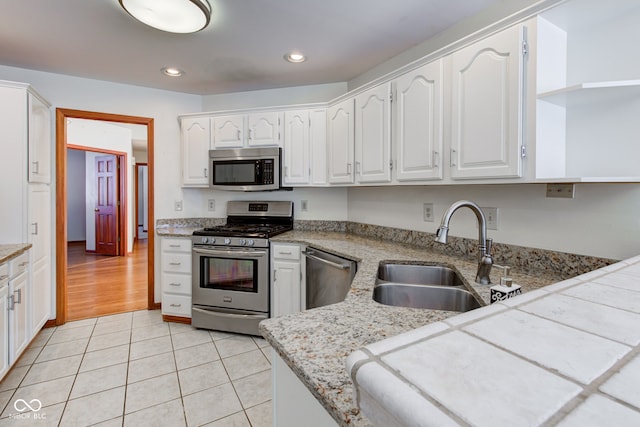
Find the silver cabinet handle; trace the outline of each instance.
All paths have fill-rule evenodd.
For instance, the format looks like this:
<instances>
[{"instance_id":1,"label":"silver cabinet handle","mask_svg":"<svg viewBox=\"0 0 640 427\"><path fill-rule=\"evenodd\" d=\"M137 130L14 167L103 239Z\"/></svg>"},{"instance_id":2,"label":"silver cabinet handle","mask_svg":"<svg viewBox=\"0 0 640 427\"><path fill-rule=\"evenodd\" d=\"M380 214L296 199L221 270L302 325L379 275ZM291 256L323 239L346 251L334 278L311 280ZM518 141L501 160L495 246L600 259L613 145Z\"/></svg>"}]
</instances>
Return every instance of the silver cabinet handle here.
<instances>
[{"instance_id":1,"label":"silver cabinet handle","mask_svg":"<svg viewBox=\"0 0 640 427\"><path fill-rule=\"evenodd\" d=\"M178 266L182 264L179 262L170 262L169 265L176 266Z\"/></svg>"},{"instance_id":2,"label":"silver cabinet handle","mask_svg":"<svg viewBox=\"0 0 640 427\"><path fill-rule=\"evenodd\" d=\"M171 307L181 307L181 304L170 304Z\"/></svg>"},{"instance_id":3,"label":"silver cabinet handle","mask_svg":"<svg viewBox=\"0 0 640 427\"><path fill-rule=\"evenodd\" d=\"M292 252L290 251L280 251L279 250L278 255L292 255Z\"/></svg>"},{"instance_id":4,"label":"silver cabinet handle","mask_svg":"<svg viewBox=\"0 0 640 427\"><path fill-rule=\"evenodd\" d=\"M455 158L456 154L456 150L452 148L451 150L450 165L451 167L456 166L456 162Z\"/></svg>"},{"instance_id":5,"label":"silver cabinet handle","mask_svg":"<svg viewBox=\"0 0 640 427\"><path fill-rule=\"evenodd\" d=\"M248 132L248 139L253 139L253 136L252 129L249 129Z\"/></svg>"},{"instance_id":6,"label":"silver cabinet handle","mask_svg":"<svg viewBox=\"0 0 640 427\"><path fill-rule=\"evenodd\" d=\"M347 173L349 174L351 173L351 169L352 165L351 163L347 163Z\"/></svg>"},{"instance_id":7,"label":"silver cabinet handle","mask_svg":"<svg viewBox=\"0 0 640 427\"><path fill-rule=\"evenodd\" d=\"M182 246L178 244L170 244L169 247L174 248L179 248Z\"/></svg>"},{"instance_id":8,"label":"silver cabinet handle","mask_svg":"<svg viewBox=\"0 0 640 427\"><path fill-rule=\"evenodd\" d=\"M361 174L361 164L358 160L355 164L356 168L355 169L356 174Z\"/></svg>"},{"instance_id":9,"label":"silver cabinet handle","mask_svg":"<svg viewBox=\"0 0 640 427\"><path fill-rule=\"evenodd\" d=\"M14 311L15 308L13 307L15 306L14 297L13 295L7 297L8 303L8 310L10 311Z\"/></svg>"},{"instance_id":10,"label":"silver cabinet handle","mask_svg":"<svg viewBox=\"0 0 640 427\"><path fill-rule=\"evenodd\" d=\"M433 165L434 167L438 167L439 165L439 152L434 150L433 153Z\"/></svg>"},{"instance_id":11,"label":"silver cabinet handle","mask_svg":"<svg viewBox=\"0 0 640 427\"><path fill-rule=\"evenodd\" d=\"M18 299L13 301L16 303L14 304L20 304L22 297L21 299L22 290L20 289L16 290L13 292L18 294Z\"/></svg>"},{"instance_id":12,"label":"silver cabinet handle","mask_svg":"<svg viewBox=\"0 0 640 427\"><path fill-rule=\"evenodd\" d=\"M208 176L208 170L206 167L204 170L204 177L207 178Z\"/></svg>"},{"instance_id":13,"label":"silver cabinet handle","mask_svg":"<svg viewBox=\"0 0 640 427\"><path fill-rule=\"evenodd\" d=\"M237 132L237 139L238 141L241 140L241 132L239 129Z\"/></svg>"},{"instance_id":14,"label":"silver cabinet handle","mask_svg":"<svg viewBox=\"0 0 640 427\"><path fill-rule=\"evenodd\" d=\"M38 223L36 222L34 223L32 223L33 228L32 235L38 235Z\"/></svg>"},{"instance_id":15,"label":"silver cabinet handle","mask_svg":"<svg viewBox=\"0 0 640 427\"><path fill-rule=\"evenodd\" d=\"M32 163L33 167L32 169L32 173L37 174L39 173L39 161L33 161Z\"/></svg>"},{"instance_id":16,"label":"silver cabinet handle","mask_svg":"<svg viewBox=\"0 0 640 427\"><path fill-rule=\"evenodd\" d=\"M18 267L23 267L28 265L29 262L28 261L24 261L18 265L20 266Z\"/></svg>"},{"instance_id":17,"label":"silver cabinet handle","mask_svg":"<svg viewBox=\"0 0 640 427\"><path fill-rule=\"evenodd\" d=\"M171 283L168 285L173 286L177 286L175 287L180 286L180 283Z\"/></svg>"}]
</instances>

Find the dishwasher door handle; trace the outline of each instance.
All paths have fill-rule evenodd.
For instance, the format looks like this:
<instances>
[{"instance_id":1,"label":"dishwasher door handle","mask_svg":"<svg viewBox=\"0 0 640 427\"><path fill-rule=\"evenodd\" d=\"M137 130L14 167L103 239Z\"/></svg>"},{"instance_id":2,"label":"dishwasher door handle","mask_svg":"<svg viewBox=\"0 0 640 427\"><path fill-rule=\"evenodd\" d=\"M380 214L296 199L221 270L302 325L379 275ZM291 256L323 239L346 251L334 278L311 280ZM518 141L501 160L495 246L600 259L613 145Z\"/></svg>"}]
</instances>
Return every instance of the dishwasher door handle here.
<instances>
[{"instance_id":1,"label":"dishwasher door handle","mask_svg":"<svg viewBox=\"0 0 640 427\"><path fill-rule=\"evenodd\" d=\"M304 255L309 258L329 265L336 268L341 269L346 269L350 268L350 264L343 264L335 263L331 261L315 256L312 252L302 251L303 255Z\"/></svg>"}]
</instances>

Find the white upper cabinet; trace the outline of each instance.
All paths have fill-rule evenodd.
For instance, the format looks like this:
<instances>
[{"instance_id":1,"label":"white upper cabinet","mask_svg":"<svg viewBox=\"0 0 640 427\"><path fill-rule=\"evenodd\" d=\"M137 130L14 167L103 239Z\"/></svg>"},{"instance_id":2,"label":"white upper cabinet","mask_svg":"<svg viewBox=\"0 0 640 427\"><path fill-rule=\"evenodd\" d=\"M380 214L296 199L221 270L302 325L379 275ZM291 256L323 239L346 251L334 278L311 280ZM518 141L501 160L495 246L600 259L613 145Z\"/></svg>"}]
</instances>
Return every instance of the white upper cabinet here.
<instances>
[{"instance_id":1,"label":"white upper cabinet","mask_svg":"<svg viewBox=\"0 0 640 427\"><path fill-rule=\"evenodd\" d=\"M354 183L354 99L350 98L328 108L327 115L328 133L327 137L328 145L328 182L334 184L349 184Z\"/></svg>"},{"instance_id":2,"label":"white upper cabinet","mask_svg":"<svg viewBox=\"0 0 640 427\"><path fill-rule=\"evenodd\" d=\"M278 112L263 112L259 113L218 116L213 117L213 149L226 148L235 148L265 146L279 146L281 143L281 136L282 113Z\"/></svg>"},{"instance_id":3,"label":"white upper cabinet","mask_svg":"<svg viewBox=\"0 0 640 427\"><path fill-rule=\"evenodd\" d=\"M391 181L391 126L390 113L391 83L386 83L355 96L355 170L356 178L359 183L383 183Z\"/></svg>"},{"instance_id":4,"label":"white upper cabinet","mask_svg":"<svg viewBox=\"0 0 640 427\"><path fill-rule=\"evenodd\" d=\"M524 75L523 68L525 51L524 44L524 25L516 25L453 53L451 57L452 68L450 174L453 179L520 177L522 172L521 162L523 94Z\"/></svg>"},{"instance_id":5,"label":"white upper cabinet","mask_svg":"<svg viewBox=\"0 0 640 427\"><path fill-rule=\"evenodd\" d=\"M327 110L323 108L319 109L310 110L309 114L310 126L310 185L319 186L327 185Z\"/></svg>"},{"instance_id":6,"label":"white upper cabinet","mask_svg":"<svg viewBox=\"0 0 640 427\"><path fill-rule=\"evenodd\" d=\"M288 111L284 113L284 131L283 164L284 168L283 175L283 181L284 185L296 185L309 183L310 158L310 135L309 110L300 110L298 111Z\"/></svg>"},{"instance_id":7,"label":"white upper cabinet","mask_svg":"<svg viewBox=\"0 0 640 427\"><path fill-rule=\"evenodd\" d=\"M213 118L213 148L236 148L244 146L245 134L245 115L231 115L227 116L218 116Z\"/></svg>"},{"instance_id":8,"label":"white upper cabinet","mask_svg":"<svg viewBox=\"0 0 640 427\"><path fill-rule=\"evenodd\" d=\"M248 139L246 145L251 147L258 146L277 146L281 145L281 113L277 112L266 112L262 113L249 114L247 118L248 134Z\"/></svg>"},{"instance_id":9,"label":"white upper cabinet","mask_svg":"<svg viewBox=\"0 0 640 427\"><path fill-rule=\"evenodd\" d=\"M51 113L48 105L32 93L28 93L28 109L29 107L28 122L29 170L29 182L50 184L51 174Z\"/></svg>"},{"instance_id":10,"label":"white upper cabinet","mask_svg":"<svg viewBox=\"0 0 640 427\"><path fill-rule=\"evenodd\" d=\"M640 182L640 145L637 140L640 133L640 58L637 46L640 35L640 3L636 0L618 0L611 2L592 0L570 0L544 13L537 20L537 66L536 74L537 100L535 105L536 123L536 154L535 177L539 180L549 181L592 182Z\"/></svg>"},{"instance_id":11,"label":"white upper cabinet","mask_svg":"<svg viewBox=\"0 0 640 427\"><path fill-rule=\"evenodd\" d=\"M443 179L442 161L443 157L443 61L440 59L409 72L396 79L394 83L394 98L393 103L395 124L394 141L396 157L395 163L396 167L395 177L396 181L410 181Z\"/></svg>"},{"instance_id":12,"label":"white upper cabinet","mask_svg":"<svg viewBox=\"0 0 640 427\"><path fill-rule=\"evenodd\" d=\"M183 187L208 187L208 172L209 168L208 161L208 151L210 148L211 135L210 126L210 118L206 117L189 117L181 119L182 165L182 183Z\"/></svg>"}]
</instances>

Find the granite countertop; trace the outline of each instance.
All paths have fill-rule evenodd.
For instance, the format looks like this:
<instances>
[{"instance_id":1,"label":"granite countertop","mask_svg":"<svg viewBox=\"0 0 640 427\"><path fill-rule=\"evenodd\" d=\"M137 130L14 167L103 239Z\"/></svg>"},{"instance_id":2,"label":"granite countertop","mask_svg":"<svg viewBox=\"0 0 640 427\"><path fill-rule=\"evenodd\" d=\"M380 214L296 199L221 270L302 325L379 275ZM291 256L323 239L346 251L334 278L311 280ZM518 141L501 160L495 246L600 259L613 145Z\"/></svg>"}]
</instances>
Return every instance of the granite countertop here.
<instances>
[{"instance_id":1,"label":"granite countertop","mask_svg":"<svg viewBox=\"0 0 640 427\"><path fill-rule=\"evenodd\" d=\"M447 425L501 426L528 425L597 427L603 425L640 426L640 329L640 256L638 256L526 294L413 330L404 334L372 344L348 357L347 366L356 385L358 405L367 416L378 425Z\"/></svg>"},{"instance_id":2,"label":"granite countertop","mask_svg":"<svg viewBox=\"0 0 640 427\"><path fill-rule=\"evenodd\" d=\"M447 264L456 268L475 292L486 302L489 294L489 286L474 284L477 263L413 246L337 232L291 231L272 238L273 242L291 242L307 245L358 261L358 270L348 294L344 302L260 322L260 329L263 336L336 421L343 426L369 426L369 421L361 415L353 399L353 384L345 368L346 356L367 345L431 323L438 322L459 314L454 312L384 306L372 300L372 292L379 262L383 260L417 260ZM561 280L551 273L537 274L515 270L510 274L516 284L521 285L524 293ZM492 281L497 281L500 275L498 270L492 272Z\"/></svg>"},{"instance_id":3,"label":"granite countertop","mask_svg":"<svg viewBox=\"0 0 640 427\"><path fill-rule=\"evenodd\" d=\"M0 264L5 262L25 252L31 248L32 244L0 244Z\"/></svg>"}]
</instances>

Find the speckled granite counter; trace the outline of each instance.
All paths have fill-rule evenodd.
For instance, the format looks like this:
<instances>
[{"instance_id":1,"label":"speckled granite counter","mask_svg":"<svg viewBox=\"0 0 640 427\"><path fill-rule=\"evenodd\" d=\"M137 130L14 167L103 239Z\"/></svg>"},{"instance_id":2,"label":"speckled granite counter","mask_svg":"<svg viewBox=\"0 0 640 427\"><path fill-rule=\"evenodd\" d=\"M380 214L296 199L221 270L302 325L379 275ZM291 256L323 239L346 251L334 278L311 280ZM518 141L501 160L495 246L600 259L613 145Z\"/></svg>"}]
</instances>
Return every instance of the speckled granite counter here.
<instances>
[{"instance_id":1,"label":"speckled granite counter","mask_svg":"<svg viewBox=\"0 0 640 427\"><path fill-rule=\"evenodd\" d=\"M3 263L23 253L33 246L30 244L0 244L0 263Z\"/></svg>"},{"instance_id":2,"label":"speckled granite counter","mask_svg":"<svg viewBox=\"0 0 640 427\"><path fill-rule=\"evenodd\" d=\"M427 324L439 321L458 314L453 312L394 307L378 304L371 299L378 263L383 260L419 260L443 263L455 267L472 287L484 300L488 301L488 287L474 284L476 263L422 248L348 234L333 232L293 231L274 237L273 241L294 242L325 250L358 261L358 270L349 293L344 302L261 322L261 333L298 377L339 424L347 426L366 426L370 423L360 415L353 399L353 385L345 369L345 360L350 353L364 346ZM525 292L559 281L559 276L551 274L532 274L516 270L511 275L516 283L520 284ZM497 271L493 273L494 281L498 276Z\"/></svg>"}]
</instances>

